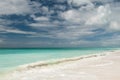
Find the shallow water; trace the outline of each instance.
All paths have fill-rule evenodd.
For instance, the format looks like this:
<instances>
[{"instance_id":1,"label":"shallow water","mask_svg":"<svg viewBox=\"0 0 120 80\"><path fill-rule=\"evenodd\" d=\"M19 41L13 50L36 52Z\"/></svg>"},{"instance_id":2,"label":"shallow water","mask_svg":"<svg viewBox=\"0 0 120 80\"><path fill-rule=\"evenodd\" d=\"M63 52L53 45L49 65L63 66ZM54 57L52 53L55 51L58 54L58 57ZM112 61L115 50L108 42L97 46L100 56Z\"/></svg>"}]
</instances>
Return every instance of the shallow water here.
<instances>
[{"instance_id":1,"label":"shallow water","mask_svg":"<svg viewBox=\"0 0 120 80\"><path fill-rule=\"evenodd\" d=\"M6 72L14 69L20 65L22 65L32 63L39 61L53 60L54 58L54 60L57 59L68 58L75 57L83 55L98 53L100 53L104 51L114 50L118 48L72 48L70 49L0 49L0 73Z\"/></svg>"}]
</instances>

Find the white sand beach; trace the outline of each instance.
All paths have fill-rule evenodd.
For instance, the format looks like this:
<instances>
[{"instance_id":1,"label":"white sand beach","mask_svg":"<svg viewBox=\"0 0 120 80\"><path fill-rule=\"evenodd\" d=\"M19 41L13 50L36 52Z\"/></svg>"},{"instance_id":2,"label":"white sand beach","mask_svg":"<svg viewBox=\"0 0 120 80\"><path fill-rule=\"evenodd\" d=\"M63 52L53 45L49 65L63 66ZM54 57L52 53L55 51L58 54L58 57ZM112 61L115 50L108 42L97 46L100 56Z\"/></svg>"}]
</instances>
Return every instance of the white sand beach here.
<instances>
[{"instance_id":1,"label":"white sand beach","mask_svg":"<svg viewBox=\"0 0 120 80\"><path fill-rule=\"evenodd\" d=\"M52 65L48 65L44 64L44 66L40 67L42 65L36 65L39 63L31 64L26 66L26 70L25 68L20 70L15 71L6 76L4 79L0 79L1 80L120 80L120 51L112 51L110 52L106 52L102 54L97 55L85 56L84 55L83 59L81 58L76 58L62 61L57 64Z\"/></svg>"}]
</instances>

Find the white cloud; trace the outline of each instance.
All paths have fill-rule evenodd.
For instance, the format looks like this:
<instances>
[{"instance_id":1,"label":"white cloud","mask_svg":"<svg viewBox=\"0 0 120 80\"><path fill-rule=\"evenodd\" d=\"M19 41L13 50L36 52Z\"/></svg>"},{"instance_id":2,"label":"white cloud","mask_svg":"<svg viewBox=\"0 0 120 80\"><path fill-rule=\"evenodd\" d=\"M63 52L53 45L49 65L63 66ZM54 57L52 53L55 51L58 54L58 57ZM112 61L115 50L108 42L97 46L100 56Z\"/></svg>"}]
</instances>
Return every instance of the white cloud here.
<instances>
[{"instance_id":1,"label":"white cloud","mask_svg":"<svg viewBox=\"0 0 120 80\"><path fill-rule=\"evenodd\" d=\"M34 28L38 28L37 29L41 27L56 27L58 25L55 23L50 22L49 17L42 16L40 17L36 17L35 15L31 15L31 17L35 20L33 21L37 21L36 22L28 24L30 26Z\"/></svg>"},{"instance_id":2,"label":"white cloud","mask_svg":"<svg viewBox=\"0 0 120 80\"><path fill-rule=\"evenodd\" d=\"M58 25L47 22L41 23L43 22L39 22L35 23L32 23L28 25L33 27L34 28L38 28L36 29L43 27L56 27Z\"/></svg>"},{"instance_id":3,"label":"white cloud","mask_svg":"<svg viewBox=\"0 0 120 80\"><path fill-rule=\"evenodd\" d=\"M90 29L78 26L65 26L65 28L63 29L50 31L50 33L52 36L53 37L59 39L74 40L72 39L76 40L74 39L79 39L85 37L90 36L95 34L96 33L90 30Z\"/></svg>"},{"instance_id":4,"label":"white cloud","mask_svg":"<svg viewBox=\"0 0 120 80\"><path fill-rule=\"evenodd\" d=\"M0 39L0 43L4 42L2 41L4 40Z\"/></svg>"},{"instance_id":5,"label":"white cloud","mask_svg":"<svg viewBox=\"0 0 120 80\"><path fill-rule=\"evenodd\" d=\"M54 9L64 10L63 11L66 9L66 6L62 5L54 5Z\"/></svg>"},{"instance_id":6,"label":"white cloud","mask_svg":"<svg viewBox=\"0 0 120 80\"><path fill-rule=\"evenodd\" d=\"M35 32L24 31L14 28L12 28L0 25L0 33L10 33L23 34L35 34Z\"/></svg>"},{"instance_id":7,"label":"white cloud","mask_svg":"<svg viewBox=\"0 0 120 80\"><path fill-rule=\"evenodd\" d=\"M31 11L31 9L29 5L28 0L0 0L0 15L4 15L15 14L24 14L32 12Z\"/></svg>"},{"instance_id":8,"label":"white cloud","mask_svg":"<svg viewBox=\"0 0 120 80\"><path fill-rule=\"evenodd\" d=\"M62 29L59 28L59 29L52 29L56 27L57 28L59 27L57 27L57 23L55 26L53 25L51 30L48 29L48 32L49 33L43 34L39 34L41 33L35 34L29 37L46 37L56 39L62 39L71 40L75 39L73 40L85 37L95 35L93 34L97 34L96 33L92 31L88 26L88 28L83 26L84 27L78 26L64 26L64 28ZM39 25L35 26L37 27L34 26L34 28L36 28L39 29L37 28L41 29L41 26L44 28L46 27L41 25L40 23ZM47 28L48 28L48 25L50 27L48 24L46 24ZM45 30L47 31L47 29Z\"/></svg>"},{"instance_id":9,"label":"white cloud","mask_svg":"<svg viewBox=\"0 0 120 80\"><path fill-rule=\"evenodd\" d=\"M0 17L0 25L8 25L12 23L12 21L11 20L1 19Z\"/></svg>"},{"instance_id":10,"label":"white cloud","mask_svg":"<svg viewBox=\"0 0 120 80\"><path fill-rule=\"evenodd\" d=\"M120 31L120 23L115 21L113 21L111 22L109 27L111 31Z\"/></svg>"},{"instance_id":11,"label":"white cloud","mask_svg":"<svg viewBox=\"0 0 120 80\"><path fill-rule=\"evenodd\" d=\"M49 21L49 18L47 17L42 16L40 17L36 17L35 15L31 15L31 16L34 20L38 22L44 21L46 21L44 22Z\"/></svg>"},{"instance_id":12,"label":"white cloud","mask_svg":"<svg viewBox=\"0 0 120 80\"><path fill-rule=\"evenodd\" d=\"M47 27L51 27L53 28L60 25L61 24L63 25L64 29L58 29L60 30L54 29L56 30L47 31L51 34L48 36L47 37L63 39L76 39L84 37L94 36L102 34L103 35L109 33L106 31L110 29L109 25L113 26L113 23L110 24L111 20L111 16L112 12L111 7L114 7L108 4L102 5L100 5L96 7L91 1L96 1L94 0L70 0L68 1L72 6L71 2L77 5L87 4L85 5L87 6L82 6L82 7L78 9L74 9L72 8L64 12L58 13L62 19L63 18L66 21L62 22L58 22L60 21L53 22L49 22L49 17L45 18L47 17L35 17L34 20L38 22L37 23L33 23L29 25L35 27L33 28ZM105 32L100 33L94 32L96 31L93 31L98 29L98 32L99 32L99 27L101 30L101 28L105 30ZM106 3L110 1L108 0L106 1L99 1L105 3ZM115 25L117 29L119 27L114 24L114 27ZM42 35L37 35L37 37L39 37ZM45 22L42 22L43 21Z\"/></svg>"},{"instance_id":13,"label":"white cloud","mask_svg":"<svg viewBox=\"0 0 120 80\"><path fill-rule=\"evenodd\" d=\"M82 6L81 8L77 9L71 9L60 14L62 18L66 20L67 22L71 23L80 24L82 21L82 23L86 21L92 14L93 16L95 9L94 11L95 8L93 4L89 2L86 6ZM81 2L82 3L85 1Z\"/></svg>"},{"instance_id":14,"label":"white cloud","mask_svg":"<svg viewBox=\"0 0 120 80\"><path fill-rule=\"evenodd\" d=\"M107 24L105 23L109 22L109 16L111 12L109 8L109 5L105 5L107 6L101 6L97 8L97 13L91 17L86 21L86 25L98 25Z\"/></svg>"},{"instance_id":15,"label":"white cloud","mask_svg":"<svg viewBox=\"0 0 120 80\"><path fill-rule=\"evenodd\" d=\"M61 17L68 21L69 22L75 23L79 23L81 20L80 16L81 16L79 12L80 11L74 10L71 10L67 11L61 14Z\"/></svg>"},{"instance_id":16,"label":"white cloud","mask_svg":"<svg viewBox=\"0 0 120 80\"><path fill-rule=\"evenodd\" d=\"M40 8L40 12L44 14L48 14L49 12L49 11L48 7L43 6L43 7Z\"/></svg>"},{"instance_id":17,"label":"white cloud","mask_svg":"<svg viewBox=\"0 0 120 80\"><path fill-rule=\"evenodd\" d=\"M24 34L35 34L35 32L21 31L23 30L15 29L10 29L6 30L6 32L11 33Z\"/></svg>"},{"instance_id":18,"label":"white cloud","mask_svg":"<svg viewBox=\"0 0 120 80\"><path fill-rule=\"evenodd\" d=\"M40 17L36 17L35 15L31 15L31 19L32 17L35 22L36 20L36 22L28 24L30 26L34 28L47 27L55 27L57 25L53 23L52 24L49 20L49 17L42 16Z\"/></svg>"},{"instance_id":19,"label":"white cloud","mask_svg":"<svg viewBox=\"0 0 120 80\"><path fill-rule=\"evenodd\" d=\"M79 6L83 4L90 3L90 0L71 0L67 1L71 4L72 3L74 5Z\"/></svg>"}]
</instances>

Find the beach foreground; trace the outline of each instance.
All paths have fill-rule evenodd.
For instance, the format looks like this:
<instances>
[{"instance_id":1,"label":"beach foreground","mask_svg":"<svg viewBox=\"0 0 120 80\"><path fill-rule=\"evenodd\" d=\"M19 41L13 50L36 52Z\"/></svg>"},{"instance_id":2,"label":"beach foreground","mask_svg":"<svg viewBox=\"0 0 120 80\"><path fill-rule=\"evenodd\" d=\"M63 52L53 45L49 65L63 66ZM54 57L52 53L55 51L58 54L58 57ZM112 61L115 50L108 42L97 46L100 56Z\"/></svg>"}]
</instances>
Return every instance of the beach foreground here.
<instances>
[{"instance_id":1,"label":"beach foreground","mask_svg":"<svg viewBox=\"0 0 120 80\"><path fill-rule=\"evenodd\" d=\"M1 80L120 80L120 51L113 51L109 52L106 52L102 54L96 55L92 55L80 57L79 58L69 59L64 60L55 62L55 64L52 63L48 65L46 63L42 64L37 63L26 65L21 67L17 70L13 72L8 74L9 75L4 76L4 78L0 79Z\"/></svg>"}]
</instances>

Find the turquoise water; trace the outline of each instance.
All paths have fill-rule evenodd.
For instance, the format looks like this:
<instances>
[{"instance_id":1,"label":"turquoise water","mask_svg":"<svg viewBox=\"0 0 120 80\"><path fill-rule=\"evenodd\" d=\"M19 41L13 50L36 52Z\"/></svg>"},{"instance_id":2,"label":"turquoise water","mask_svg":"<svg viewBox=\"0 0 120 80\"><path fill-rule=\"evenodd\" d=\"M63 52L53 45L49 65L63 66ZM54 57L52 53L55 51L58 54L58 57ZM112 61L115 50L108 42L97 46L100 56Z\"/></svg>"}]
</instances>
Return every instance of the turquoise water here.
<instances>
[{"instance_id":1,"label":"turquoise water","mask_svg":"<svg viewBox=\"0 0 120 80\"><path fill-rule=\"evenodd\" d=\"M0 49L0 73L11 70L15 68L20 65L27 64L39 61L51 60L54 59L69 58L78 56L83 55L98 53L100 53L104 51L113 50L113 48L75 48L77 49L73 48L74 49L70 48L72 49Z\"/></svg>"}]
</instances>

